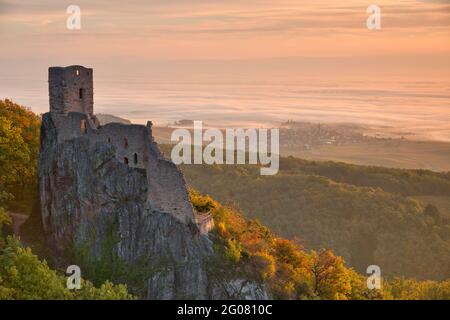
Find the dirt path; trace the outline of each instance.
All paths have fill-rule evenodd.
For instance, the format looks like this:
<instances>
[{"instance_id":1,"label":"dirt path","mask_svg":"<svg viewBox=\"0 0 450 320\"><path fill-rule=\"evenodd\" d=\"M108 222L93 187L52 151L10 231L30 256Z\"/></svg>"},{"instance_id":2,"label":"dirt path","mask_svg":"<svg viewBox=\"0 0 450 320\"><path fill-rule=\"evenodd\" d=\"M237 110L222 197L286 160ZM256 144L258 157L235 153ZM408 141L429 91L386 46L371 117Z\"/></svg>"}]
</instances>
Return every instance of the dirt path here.
<instances>
[{"instance_id":1,"label":"dirt path","mask_svg":"<svg viewBox=\"0 0 450 320\"><path fill-rule=\"evenodd\" d=\"M12 223L14 235L19 236L20 234L20 228L25 222L28 218L30 216L23 214L17 213L13 213L9 212L8 214L10 215L13 221Z\"/></svg>"}]
</instances>

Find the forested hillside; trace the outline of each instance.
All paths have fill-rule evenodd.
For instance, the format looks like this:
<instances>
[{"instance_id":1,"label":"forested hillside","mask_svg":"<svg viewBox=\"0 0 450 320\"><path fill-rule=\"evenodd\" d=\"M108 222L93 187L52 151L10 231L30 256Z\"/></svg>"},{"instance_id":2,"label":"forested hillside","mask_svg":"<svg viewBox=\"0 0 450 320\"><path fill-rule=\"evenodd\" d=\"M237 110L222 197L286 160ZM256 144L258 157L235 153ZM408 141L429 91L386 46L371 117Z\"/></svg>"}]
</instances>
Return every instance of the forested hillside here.
<instances>
[{"instance_id":1,"label":"forested hillside","mask_svg":"<svg viewBox=\"0 0 450 320\"><path fill-rule=\"evenodd\" d=\"M320 165L289 158L289 169L283 161L280 174L273 177L260 177L258 168L242 166L187 166L183 168L189 181L203 192L216 195L219 199L239 201L242 213L234 206L225 206L209 197L191 189L191 198L196 211L213 214L215 227L210 234L216 254L209 264L209 277L220 279L236 279L236 275L265 284L272 298L279 299L450 299L450 281L417 281L413 279L396 278L382 283L382 290L367 290L365 269L359 273L348 267L348 262L353 265L380 264L383 275L408 275L418 271L417 266L434 271L429 278L448 279L448 242L449 228L445 220L438 222L441 217L438 208L425 209L423 205L402 195L384 191L380 188L364 187L335 182L317 172L306 172L313 169L321 171ZM38 249L39 257L6 230L11 221L4 209L29 213L37 200L36 188L37 180L35 167L39 145L39 117L24 108L9 101L0 101L0 299L133 299L124 285L115 285L107 281L95 288L91 282L84 280L82 290L74 292L66 289L64 270L55 270L51 262L62 257L51 257L52 251L39 250L47 245L36 234L42 235L38 206L34 206L32 219L28 221L22 235L27 236L27 245ZM271 228L259 222L247 217L257 217ZM446 179L439 176L438 183L445 185ZM284 234L294 239L288 240L279 236ZM49 261L50 267L43 259Z\"/></svg>"},{"instance_id":2,"label":"forested hillside","mask_svg":"<svg viewBox=\"0 0 450 320\"><path fill-rule=\"evenodd\" d=\"M389 192L407 196L422 195L445 196L450 197L450 172L441 173L425 170L405 170L371 166L362 166L333 162L323 162L307 161L291 157L281 158L281 170L285 173L298 173L313 174L327 177L335 181L358 186L377 187Z\"/></svg>"},{"instance_id":3,"label":"forested hillside","mask_svg":"<svg viewBox=\"0 0 450 320\"><path fill-rule=\"evenodd\" d=\"M282 158L280 164L280 173L274 176L260 176L258 168L250 166L229 166L188 165L181 167L189 183L197 189L213 196L223 203L230 203L240 208L247 217L258 219L277 233L289 238L301 238L307 249L331 248L359 272L365 272L366 267L373 264L380 266L384 275L391 277L397 276L414 277L420 279L448 279L450 275L450 221L448 213L424 201L418 201L409 196L433 196L444 200L450 196L450 177L448 173L437 173L420 170L402 170L360 166L329 162L313 162L292 158Z\"/></svg>"},{"instance_id":4,"label":"forested hillside","mask_svg":"<svg viewBox=\"0 0 450 320\"><path fill-rule=\"evenodd\" d=\"M440 282L432 281L417 281L413 279L395 278L390 281L383 281L381 290L367 290L366 277L347 267L342 257L336 256L330 249L321 249L317 251L307 251L300 243L277 236L268 228L256 220L245 219L236 209L223 206L208 196L200 195L196 190L191 190L191 198L194 206L198 212L209 212L213 215L216 226L210 236L215 244L215 250L218 254L216 259L211 262L209 276L214 278L221 279L233 278L237 270L245 278L264 283L274 299L280 299L416 299L450 299L450 280Z\"/></svg>"}]
</instances>

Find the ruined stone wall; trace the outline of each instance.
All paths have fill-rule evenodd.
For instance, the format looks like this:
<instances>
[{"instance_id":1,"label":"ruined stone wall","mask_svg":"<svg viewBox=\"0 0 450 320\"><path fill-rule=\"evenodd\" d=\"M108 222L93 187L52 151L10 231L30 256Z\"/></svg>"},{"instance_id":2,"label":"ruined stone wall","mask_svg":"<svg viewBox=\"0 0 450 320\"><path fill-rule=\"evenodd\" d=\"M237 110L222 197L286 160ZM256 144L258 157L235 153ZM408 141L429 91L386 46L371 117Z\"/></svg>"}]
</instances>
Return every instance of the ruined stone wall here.
<instances>
[{"instance_id":1,"label":"ruined stone wall","mask_svg":"<svg viewBox=\"0 0 450 320\"><path fill-rule=\"evenodd\" d=\"M50 113L43 114L41 129L41 146L38 169L42 220L45 235L48 241L61 256L70 251L86 255L89 259L75 255L76 263L100 270L126 270L139 277L139 283L136 287L135 275L132 279L113 271L109 280L126 283L132 292L146 299L223 299L227 298L246 299L267 299L267 294L258 286L244 279L233 279L220 282L208 278L207 263L213 253L212 244L205 235L214 225L211 215L201 216L196 220L183 175L176 165L164 158L153 138L150 121L146 126L111 123L102 127L93 113L93 99L92 70L79 66L49 68ZM113 254L119 259L112 261L102 258ZM191 228L195 222L199 223L199 228Z\"/></svg>"},{"instance_id":2,"label":"ruined stone wall","mask_svg":"<svg viewBox=\"0 0 450 320\"><path fill-rule=\"evenodd\" d=\"M146 137L149 133L146 127L141 125L127 125L116 123L111 123L104 126L100 126L95 116L91 117L83 113L73 112L66 114L51 113L52 119L58 131L58 143L82 136L87 136L93 142L101 142L110 144L115 147L116 153L116 157L119 161L127 164L131 167L146 169L147 159L147 151Z\"/></svg>"},{"instance_id":3,"label":"ruined stone wall","mask_svg":"<svg viewBox=\"0 0 450 320\"><path fill-rule=\"evenodd\" d=\"M213 217L211 213L199 213L195 212L195 218L197 225L199 228L201 234L208 234L214 227L214 221Z\"/></svg>"},{"instance_id":4,"label":"ruined stone wall","mask_svg":"<svg viewBox=\"0 0 450 320\"><path fill-rule=\"evenodd\" d=\"M145 142L149 133L146 127L141 125L128 125L117 123L111 123L100 127L96 130L93 130L89 135L90 139L114 145L116 152L116 157L120 162L128 164L131 167L145 169L148 158L147 155L147 146Z\"/></svg>"},{"instance_id":5,"label":"ruined stone wall","mask_svg":"<svg viewBox=\"0 0 450 320\"><path fill-rule=\"evenodd\" d=\"M93 70L79 66L70 66L68 67L49 67L49 80L50 112L53 123L57 130L58 143L85 136L92 144L99 143L109 144L114 147L116 159L132 168L145 169L148 185L148 196L147 203L150 208L171 214L183 223L195 222L192 205L189 198L185 181L181 172L174 164L163 157L153 139L150 121L147 126L139 125L128 125L117 123L111 123L101 127L93 112Z\"/></svg>"},{"instance_id":6,"label":"ruined stone wall","mask_svg":"<svg viewBox=\"0 0 450 320\"><path fill-rule=\"evenodd\" d=\"M79 137L88 133L93 130L89 125L88 116L83 113L73 112L75 113L63 114L55 113L51 113L52 120L54 124L58 131L58 143L62 143L63 141L68 140Z\"/></svg>"},{"instance_id":7,"label":"ruined stone wall","mask_svg":"<svg viewBox=\"0 0 450 320\"><path fill-rule=\"evenodd\" d=\"M60 113L77 112L93 115L93 71L92 69L79 66L71 66L67 67L53 67L49 68L49 87L50 111L56 113Z\"/></svg>"},{"instance_id":8,"label":"ruined stone wall","mask_svg":"<svg viewBox=\"0 0 450 320\"><path fill-rule=\"evenodd\" d=\"M159 151L154 149L158 147L156 147L150 140L148 141L149 159L147 166L147 177L149 188L148 200L149 205L161 211L170 213L179 220L185 223L195 223L193 207L188 195L186 183L183 175L174 163L163 158Z\"/></svg>"},{"instance_id":9,"label":"ruined stone wall","mask_svg":"<svg viewBox=\"0 0 450 320\"><path fill-rule=\"evenodd\" d=\"M181 201L187 196L181 173L169 161L159 161L159 151L149 134L145 140L148 144L149 156L149 167L165 170L147 176L148 171L129 167L116 159L114 145L95 140L96 130L62 141L60 134L68 135L64 125L84 119L82 114L70 114L64 118L48 113L43 115L41 127L41 147L38 168L42 222L46 239L63 262L78 264L83 269L101 273L114 282L127 284L129 291L141 298L155 299L269 299L263 286L242 277L241 273L236 273L236 278L209 277L208 262L214 254L212 242L189 225L181 222L181 217L154 209L156 204L162 207L171 196L175 198L174 206L180 208L187 203ZM149 209L148 182L158 198L153 198ZM167 179L157 180L166 174L167 169ZM60 121L57 128L53 119ZM145 130L151 133L151 129L141 126ZM169 182L170 175L176 178Z\"/></svg>"},{"instance_id":10,"label":"ruined stone wall","mask_svg":"<svg viewBox=\"0 0 450 320\"><path fill-rule=\"evenodd\" d=\"M66 256L68 252L77 252L67 260L81 266L82 269L98 270L104 274L105 270L123 270L134 274L132 278L115 271L107 276L112 282L127 283L129 290L140 297L148 299L205 299L210 297L206 261L212 251L210 242L204 237L193 233L189 226L180 222L171 215L163 212L151 211L147 209L147 179L144 170L131 168L116 160L114 147L106 143L94 142L86 135L59 143L57 138L58 130L54 125L52 118L48 113L43 116L41 131L41 149L39 161L39 179L42 221L46 238L60 258ZM112 260L102 258L114 256Z\"/></svg>"},{"instance_id":11,"label":"ruined stone wall","mask_svg":"<svg viewBox=\"0 0 450 320\"><path fill-rule=\"evenodd\" d=\"M150 208L171 214L184 223L195 222L192 204L191 204L183 175L176 165L164 158L152 137L151 124L147 126L139 125L129 125L117 123L111 123L104 126L96 126L96 118L82 113L75 112L66 114L51 113L52 120L57 130L58 143L63 143L64 141L84 136L93 144L97 143L108 144L114 147L116 159L132 168L146 169L148 188L148 199L147 203Z\"/></svg>"},{"instance_id":12,"label":"ruined stone wall","mask_svg":"<svg viewBox=\"0 0 450 320\"><path fill-rule=\"evenodd\" d=\"M120 162L125 163L132 167L145 169L148 183L148 207L171 214L184 223L194 222L193 208L189 198L185 181L183 175L176 165L164 158L153 139L150 122L147 126L139 125L129 125L117 123L111 123L94 130L89 133L89 138L96 142L108 143L114 146L116 151L116 157Z\"/></svg>"}]
</instances>

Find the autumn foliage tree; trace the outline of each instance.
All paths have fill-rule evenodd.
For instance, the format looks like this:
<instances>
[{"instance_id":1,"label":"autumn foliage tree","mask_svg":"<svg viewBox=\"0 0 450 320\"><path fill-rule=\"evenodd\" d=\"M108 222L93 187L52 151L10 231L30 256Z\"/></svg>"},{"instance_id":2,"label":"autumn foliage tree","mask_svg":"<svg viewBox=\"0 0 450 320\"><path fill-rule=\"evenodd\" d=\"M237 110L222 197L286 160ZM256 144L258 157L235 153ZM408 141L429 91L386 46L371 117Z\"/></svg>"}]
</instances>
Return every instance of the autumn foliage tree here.
<instances>
[{"instance_id":1,"label":"autumn foliage tree","mask_svg":"<svg viewBox=\"0 0 450 320\"><path fill-rule=\"evenodd\" d=\"M351 287L349 275L350 269L345 268L342 258L334 256L329 249L318 254L314 252L307 254L300 245L293 241L277 237L266 227L256 220L246 220L236 209L224 207L208 196L203 196L191 188L190 192L192 202L197 211L202 211L207 203L208 210L213 214L216 226L214 232L215 245L216 251L224 258L215 266L214 273L216 277L219 273L221 278L234 277L244 274L246 278L268 285L273 297L279 299L345 299L351 295Z\"/></svg>"},{"instance_id":2,"label":"autumn foliage tree","mask_svg":"<svg viewBox=\"0 0 450 320\"><path fill-rule=\"evenodd\" d=\"M331 250L324 249L318 252L313 251L311 254L310 269L313 279L314 292L319 296L326 299L347 299L351 292L351 286L350 279L348 276L348 270L345 268L343 259L340 257L336 257Z\"/></svg>"},{"instance_id":3,"label":"autumn foliage tree","mask_svg":"<svg viewBox=\"0 0 450 320\"><path fill-rule=\"evenodd\" d=\"M69 290L66 286L66 277L61 273L51 269L45 261L40 260L37 256L32 253L31 249L21 245L17 238L13 236L6 236L2 235L2 228L11 222L10 218L6 214L4 210L0 209L0 300L11 299L17 300L42 299L84 299L112 300L135 299L127 291L126 285L115 285L110 282L106 282L97 289L90 281L82 280L81 286L81 290Z\"/></svg>"},{"instance_id":4,"label":"autumn foliage tree","mask_svg":"<svg viewBox=\"0 0 450 320\"><path fill-rule=\"evenodd\" d=\"M37 163L39 151L39 140L40 118L26 108L16 104L9 100L0 100L0 204L9 207L13 210L19 210L28 213L31 209L33 198L36 194L37 190Z\"/></svg>"},{"instance_id":5,"label":"autumn foliage tree","mask_svg":"<svg viewBox=\"0 0 450 320\"><path fill-rule=\"evenodd\" d=\"M192 202L197 211L208 211L214 216L215 226L210 237L214 240L214 248L219 257L215 264L211 273L211 277L217 277L222 280L243 277L264 285L273 299L325 299L329 300L340 299L351 299L355 300L370 299L449 299L450 281L419 281L412 279L395 279L391 282L381 279L381 289L369 289L367 285L367 276L359 274L351 268L346 267L343 258L335 255L331 250L325 249L307 252L298 240L294 241L275 236L270 230L258 221L245 219L236 208L222 206L208 195L204 196L192 188L190 192Z\"/></svg>"}]
</instances>

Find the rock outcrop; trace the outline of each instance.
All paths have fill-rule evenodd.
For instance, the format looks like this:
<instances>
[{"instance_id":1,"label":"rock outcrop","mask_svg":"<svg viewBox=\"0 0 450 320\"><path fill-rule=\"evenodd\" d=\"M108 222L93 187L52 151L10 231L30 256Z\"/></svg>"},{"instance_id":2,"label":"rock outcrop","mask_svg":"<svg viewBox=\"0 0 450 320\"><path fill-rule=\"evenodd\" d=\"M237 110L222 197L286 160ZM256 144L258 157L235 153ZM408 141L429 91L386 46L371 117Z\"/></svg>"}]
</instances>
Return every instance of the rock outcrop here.
<instances>
[{"instance_id":1,"label":"rock outcrop","mask_svg":"<svg viewBox=\"0 0 450 320\"><path fill-rule=\"evenodd\" d=\"M112 277L116 276L118 281L127 281L126 275L138 271L148 279L141 279L146 285L142 288L131 288L150 299L208 298L208 284L205 266L208 255L212 253L211 244L207 237L200 234L196 225L183 224L171 215L147 208L147 182L145 170L130 167L116 160L114 147L106 143L94 142L84 136L58 143L57 132L49 113L43 116L41 136L41 150L39 168L40 188L43 226L47 237L59 253L66 254L68 249L74 253L73 257L86 268L96 267L101 269L109 268ZM125 269L121 275L120 268Z\"/></svg>"},{"instance_id":2,"label":"rock outcrop","mask_svg":"<svg viewBox=\"0 0 450 320\"><path fill-rule=\"evenodd\" d=\"M50 112L43 116L41 131L41 151L39 161L39 181L42 222L46 238L60 257L64 258L67 263L80 265L85 276L96 282L110 280L127 284L131 291L142 298L153 299L179 299L244 298L252 297L252 292L259 295L259 291L246 281L208 279L208 263L214 254L212 243L206 235L213 225L212 217L196 218L183 176L174 163L164 158L153 139L151 121L147 126L115 123L101 125L94 114L93 85L93 69L76 65L67 67L49 67L49 82Z\"/></svg>"},{"instance_id":3,"label":"rock outcrop","mask_svg":"<svg viewBox=\"0 0 450 320\"><path fill-rule=\"evenodd\" d=\"M68 258L68 263L80 265L83 273L100 280L109 280L126 283L132 292L146 299L222 299L229 297L247 299L267 298L265 292L253 284L239 280L219 285L210 283L207 270L208 260L214 253L212 243L206 235L201 234L195 223L184 223L172 215L153 208L147 202L148 187L146 170L139 168L133 168L117 160L115 147L110 144L90 139L86 135L58 142L58 132L49 112L43 116L41 132L41 150L39 162L39 173L42 221L46 237L60 255Z\"/></svg>"}]
</instances>

